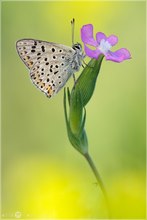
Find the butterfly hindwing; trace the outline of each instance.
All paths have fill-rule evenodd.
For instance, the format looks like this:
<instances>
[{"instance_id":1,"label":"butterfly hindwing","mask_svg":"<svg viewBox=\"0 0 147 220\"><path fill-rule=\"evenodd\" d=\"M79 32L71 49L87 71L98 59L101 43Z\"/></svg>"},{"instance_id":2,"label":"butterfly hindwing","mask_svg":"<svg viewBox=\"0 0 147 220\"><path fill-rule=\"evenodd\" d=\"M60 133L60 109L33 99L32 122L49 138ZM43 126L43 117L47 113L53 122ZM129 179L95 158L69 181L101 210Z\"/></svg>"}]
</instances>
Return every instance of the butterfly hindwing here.
<instances>
[{"instance_id":1,"label":"butterfly hindwing","mask_svg":"<svg viewBox=\"0 0 147 220\"><path fill-rule=\"evenodd\" d=\"M33 83L34 84L43 92L49 97L51 97L57 93L65 84L68 79L71 75L73 71L70 69L69 69L68 65L64 64L64 62L60 62L56 61L56 63L55 63L51 61L49 62L45 61L46 58L42 58L39 62L38 60L33 67L30 72L30 76Z\"/></svg>"}]
</instances>

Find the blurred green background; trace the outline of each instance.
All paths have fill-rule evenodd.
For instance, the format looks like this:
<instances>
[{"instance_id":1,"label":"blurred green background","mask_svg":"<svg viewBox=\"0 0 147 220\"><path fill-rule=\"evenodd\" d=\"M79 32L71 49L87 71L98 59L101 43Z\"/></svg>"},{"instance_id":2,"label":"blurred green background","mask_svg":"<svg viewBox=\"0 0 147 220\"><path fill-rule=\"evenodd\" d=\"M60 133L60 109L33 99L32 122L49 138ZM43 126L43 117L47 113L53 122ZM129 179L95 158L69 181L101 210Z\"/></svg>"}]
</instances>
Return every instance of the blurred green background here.
<instances>
[{"instance_id":1,"label":"blurred green background","mask_svg":"<svg viewBox=\"0 0 147 220\"><path fill-rule=\"evenodd\" d=\"M72 148L67 138L63 107L63 89L52 99L47 99L45 95L35 88L29 78L29 72L17 54L15 44L18 39L31 38L64 44L71 46L71 29L70 22L73 17L76 21L75 30L75 42L81 42L80 35L80 29L84 24L93 23L95 33L99 31L103 32L107 35L114 34L118 36L119 42L113 50L125 47L131 51L132 59L119 64L104 60L101 69L94 95L87 106L87 115L86 128L89 141L89 151L95 162L105 184L111 201L112 218L145 218L145 187L145 104L145 64L146 60L145 49L145 2L98 2L94 1L84 2L18 2L2 2L2 78L2 194L2 218L9 218L18 217L28 218L107 218L107 213L102 193L99 187L95 185L96 179L82 156ZM70 79L67 85L72 86L74 80ZM90 61L86 57L86 62Z\"/></svg>"}]
</instances>

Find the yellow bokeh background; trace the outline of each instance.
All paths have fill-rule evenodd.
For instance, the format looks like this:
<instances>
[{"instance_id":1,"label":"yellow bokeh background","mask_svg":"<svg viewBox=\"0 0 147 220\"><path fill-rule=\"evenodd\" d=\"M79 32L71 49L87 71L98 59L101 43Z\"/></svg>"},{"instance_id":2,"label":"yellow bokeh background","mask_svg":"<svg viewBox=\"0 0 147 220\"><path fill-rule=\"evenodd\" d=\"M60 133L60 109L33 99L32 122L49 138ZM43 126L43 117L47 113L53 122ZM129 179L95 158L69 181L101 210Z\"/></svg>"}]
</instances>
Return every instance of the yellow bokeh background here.
<instances>
[{"instance_id":1,"label":"yellow bokeh background","mask_svg":"<svg viewBox=\"0 0 147 220\"><path fill-rule=\"evenodd\" d=\"M95 34L99 31L103 32L107 35L114 34L118 36L119 42L113 50L125 47L131 51L132 59L119 64L104 60L102 65L93 97L86 107L87 111L86 129L89 142L89 150L101 175L107 189L110 200L112 218L117 219L145 218L146 209L145 192L146 187L145 164L145 68L146 63L145 46L145 2L131 2L79 1L70 2L56 1L36 2L11 1L1 3L2 25L1 43L2 53L2 74L1 78L2 94L2 199L2 217L11 219L16 217L31 218L104 218L108 217L103 195L99 187L95 184L96 180L87 163L81 155L73 149L67 138L63 107L63 90L56 96L50 100L30 83L28 71L17 54L15 46L16 41L23 38L33 38L71 46L71 29L70 22L73 17L76 21L75 30L75 42L81 42L80 35L80 29L84 24L93 23ZM67 85L72 86L74 80L70 79ZM90 61L86 57L86 62Z\"/></svg>"}]
</instances>

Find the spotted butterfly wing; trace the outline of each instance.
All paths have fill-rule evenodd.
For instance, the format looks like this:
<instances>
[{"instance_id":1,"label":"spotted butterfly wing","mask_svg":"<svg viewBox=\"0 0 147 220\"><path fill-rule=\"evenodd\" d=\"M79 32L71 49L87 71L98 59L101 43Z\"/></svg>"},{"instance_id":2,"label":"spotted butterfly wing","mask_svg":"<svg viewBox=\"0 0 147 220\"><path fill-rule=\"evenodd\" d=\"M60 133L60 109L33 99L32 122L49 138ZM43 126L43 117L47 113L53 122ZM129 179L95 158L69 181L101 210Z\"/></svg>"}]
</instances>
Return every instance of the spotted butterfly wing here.
<instances>
[{"instance_id":1,"label":"spotted butterfly wing","mask_svg":"<svg viewBox=\"0 0 147 220\"><path fill-rule=\"evenodd\" d=\"M16 45L17 51L20 57L30 71L30 77L34 85L47 95L49 98L56 94L65 84L66 82L73 73L78 70L73 68L73 61L75 56L75 51L73 48L59 44L51 43L49 42L30 39L24 39L17 41Z\"/></svg>"}]
</instances>

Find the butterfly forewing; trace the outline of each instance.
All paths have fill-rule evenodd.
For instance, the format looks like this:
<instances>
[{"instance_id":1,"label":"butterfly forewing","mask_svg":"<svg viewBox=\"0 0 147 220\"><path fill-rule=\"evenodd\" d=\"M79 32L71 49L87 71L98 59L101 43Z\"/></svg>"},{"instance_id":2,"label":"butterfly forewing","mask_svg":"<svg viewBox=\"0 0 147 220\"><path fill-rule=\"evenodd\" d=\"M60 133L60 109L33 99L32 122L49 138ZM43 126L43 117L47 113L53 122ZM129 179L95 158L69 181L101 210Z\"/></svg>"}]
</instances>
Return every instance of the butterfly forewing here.
<instances>
[{"instance_id":1,"label":"butterfly forewing","mask_svg":"<svg viewBox=\"0 0 147 220\"><path fill-rule=\"evenodd\" d=\"M19 40L16 45L18 53L20 57L25 64L30 70L30 77L33 83L34 84L43 92L49 97L51 97L59 91L65 84L68 79L75 71L71 66L75 55L75 50L74 50L70 47L59 44L51 43L49 42L30 39L22 39L24 40Z\"/></svg>"}]
</instances>

